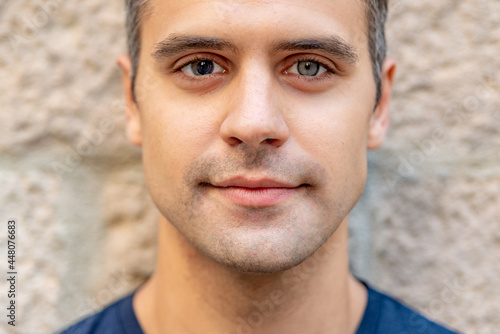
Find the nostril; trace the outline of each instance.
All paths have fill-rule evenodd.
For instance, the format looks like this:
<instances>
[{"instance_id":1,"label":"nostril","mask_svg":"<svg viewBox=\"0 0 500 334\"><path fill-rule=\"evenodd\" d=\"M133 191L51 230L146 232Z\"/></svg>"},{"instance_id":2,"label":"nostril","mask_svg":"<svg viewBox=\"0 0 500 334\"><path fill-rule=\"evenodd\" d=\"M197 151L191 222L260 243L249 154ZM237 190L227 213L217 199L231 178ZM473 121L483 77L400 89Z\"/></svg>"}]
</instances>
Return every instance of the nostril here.
<instances>
[{"instance_id":1,"label":"nostril","mask_svg":"<svg viewBox=\"0 0 500 334\"><path fill-rule=\"evenodd\" d=\"M240 145L238 144L242 143L242 140L238 139L240 138L233 137L231 137L227 139L228 144L232 146L236 145Z\"/></svg>"}]
</instances>

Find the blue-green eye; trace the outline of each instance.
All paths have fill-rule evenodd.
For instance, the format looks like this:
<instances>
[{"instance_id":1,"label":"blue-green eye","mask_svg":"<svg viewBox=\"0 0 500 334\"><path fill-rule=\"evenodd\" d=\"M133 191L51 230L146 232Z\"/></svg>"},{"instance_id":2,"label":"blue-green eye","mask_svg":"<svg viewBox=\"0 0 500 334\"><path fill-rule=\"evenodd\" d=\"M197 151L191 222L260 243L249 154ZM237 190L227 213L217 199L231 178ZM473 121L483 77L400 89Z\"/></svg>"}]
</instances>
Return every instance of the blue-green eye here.
<instances>
[{"instance_id":1,"label":"blue-green eye","mask_svg":"<svg viewBox=\"0 0 500 334\"><path fill-rule=\"evenodd\" d=\"M226 72L221 66L214 62L210 60L201 60L199 61L195 61L184 66L181 70L185 73L189 75L196 76L202 76L209 75L215 73L221 73Z\"/></svg>"},{"instance_id":2,"label":"blue-green eye","mask_svg":"<svg viewBox=\"0 0 500 334\"><path fill-rule=\"evenodd\" d=\"M287 69L287 73L300 74L298 75L309 76L316 76L323 73L327 71L327 69L322 65L318 62L312 61L300 61L296 63L288 70Z\"/></svg>"}]
</instances>

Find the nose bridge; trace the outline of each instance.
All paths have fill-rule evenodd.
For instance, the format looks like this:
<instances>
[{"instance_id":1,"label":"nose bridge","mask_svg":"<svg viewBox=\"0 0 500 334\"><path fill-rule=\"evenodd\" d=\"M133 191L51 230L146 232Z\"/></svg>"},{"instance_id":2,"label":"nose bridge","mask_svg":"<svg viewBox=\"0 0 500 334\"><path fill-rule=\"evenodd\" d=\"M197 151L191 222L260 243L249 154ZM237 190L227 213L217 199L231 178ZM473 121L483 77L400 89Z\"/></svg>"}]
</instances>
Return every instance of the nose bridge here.
<instances>
[{"instance_id":1,"label":"nose bridge","mask_svg":"<svg viewBox=\"0 0 500 334\"><path fill-rule=\"evenodd\" d=\"M235 79L231 94L231 101L226 118L221 128L221 134L226 141L242 143L255 147L264 143L272 143L278 146L286 141L288 134L288 129L282 114L279 98L275 91L279 89L271 69L267 68L264 61L254 58L248 60L241 67Z\"/></svg>"},{"instance_id":2,"label":"nose bridge","mask_svg":"<svg viewBox=\"0 0 500 334\"><path fill-rule=\"evenodd\" d=\"M256 59L248 60L248 65L242 68L236 89L239 102L236 107L242 115L242 117L248 117L257 118L262 117L269 113L273 103L272 98L272 76L266 68L260 63Z\"/></svg>"}]
</instances>

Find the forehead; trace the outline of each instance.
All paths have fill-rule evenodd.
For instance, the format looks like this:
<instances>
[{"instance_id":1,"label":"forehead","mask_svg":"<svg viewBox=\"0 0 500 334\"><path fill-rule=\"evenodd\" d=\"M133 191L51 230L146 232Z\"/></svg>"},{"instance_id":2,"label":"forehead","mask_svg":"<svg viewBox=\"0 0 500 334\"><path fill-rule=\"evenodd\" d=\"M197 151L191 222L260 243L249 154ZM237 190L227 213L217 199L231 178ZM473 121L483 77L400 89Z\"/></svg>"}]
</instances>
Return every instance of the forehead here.
<instances>
[{"instance_id":1,"label":"forehead","mask_svg":"<svg viewBox=\"0 0 500 334\"><path fill-rule=\"evenodd\" d=\"M367 44L365 4L363 0L232 0L149 0L141 28L141 38L143 46L150 47L171 34L181 34L220 37L237 42L253 45L285 39L304 38L315 36L329 36L334 35L341 38L363 52Z\"/></svg>"}]
</instances>

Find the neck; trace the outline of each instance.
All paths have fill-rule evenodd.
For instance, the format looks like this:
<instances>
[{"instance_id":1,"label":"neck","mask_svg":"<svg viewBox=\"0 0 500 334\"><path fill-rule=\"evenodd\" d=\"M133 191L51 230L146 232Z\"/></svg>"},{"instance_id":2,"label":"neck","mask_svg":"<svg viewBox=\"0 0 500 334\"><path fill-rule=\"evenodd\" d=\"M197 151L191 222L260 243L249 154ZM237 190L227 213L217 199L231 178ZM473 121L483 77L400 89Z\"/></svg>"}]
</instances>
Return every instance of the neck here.
<instances>
[{"instance_id":1,"label":"neck","mask_svg":"<svg viewBox=\"0 0 500 334\"><path fill-rule=\"evenodd\" d=\"M242 273L220 265L196 250L169 222L162 218L160 222L156 271L135 295L133 303L138 320L146 333L151 334L170 332L175 333L292 333L354 333L362 317L366 304L366 289L350 275L348 267L347 242L348 231L346 218L334 234L318 251L299 265L287 271L273 274L256 274Z\"/></svg>"}]
</instances>

